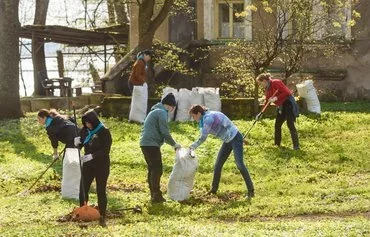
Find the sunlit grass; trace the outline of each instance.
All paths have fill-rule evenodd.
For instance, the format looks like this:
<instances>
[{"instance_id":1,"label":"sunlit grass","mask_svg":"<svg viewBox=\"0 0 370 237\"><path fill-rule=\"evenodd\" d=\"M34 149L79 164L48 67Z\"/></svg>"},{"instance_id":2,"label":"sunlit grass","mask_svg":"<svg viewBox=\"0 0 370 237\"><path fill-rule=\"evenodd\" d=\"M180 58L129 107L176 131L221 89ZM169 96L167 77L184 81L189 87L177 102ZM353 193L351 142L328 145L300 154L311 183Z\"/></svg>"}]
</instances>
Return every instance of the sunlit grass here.
<instances>
[{"instance_id":1,"label":"sunlit grass","mask_svg":"<svg viewBox=\"0 0 370 237\"><path fill-rule=\"evenodd\" d=\"M60 162L47 172L34 188L30 195L24 197L15 195L28 188L52 160L51 156L52 150L44 129L38 125L33 113L20 120L0 121L0 236L71 236L75 235L92 236L269 236L365 236L370 234L370 226L368 208L370 204L370 103L363 102L346 104L322 104L323 112L321 116L313 115L300 115L297 124L302 150L293 151L289 132L284 124L283 129L283 148L273 147L273 130L274 120L265 118L253 128L248 138L250 145L245 147L244 159L254 181L256 197L250 202L245 199L246 188L232 156L226 161L222 174L219 192L215 195L205 196L211 184L213 166L221 141L211 137L196 151L200 163L195 179L195 185L190 200L185 204L169 201L162 205L150 205L146 178L146 166L138 142L142 126L116 118L101 118L111 130L113 137L113 144L111 152L111 171L108 183L108 210L113 213L116 209L140 205L144 211L142 215L129 212L108 219L108 230L101 229L95 222L81 229L78 223L59 223L58 219L72 211L78 205L76 200L62 200L58 191L44 191L40 188L45 186L60 187L62 166ZM170 128L175 140L185 147L190 145L199 135L198 126L192 122L184 123L172 122ZM175 152L169 145L162 146L164 172L161 182L164 192L173 165ZM241 131L246 131L254 121L237 120L235 122ZM93 192L90 203L96 203L96 196Z\"/></svg>"}]
</instances>

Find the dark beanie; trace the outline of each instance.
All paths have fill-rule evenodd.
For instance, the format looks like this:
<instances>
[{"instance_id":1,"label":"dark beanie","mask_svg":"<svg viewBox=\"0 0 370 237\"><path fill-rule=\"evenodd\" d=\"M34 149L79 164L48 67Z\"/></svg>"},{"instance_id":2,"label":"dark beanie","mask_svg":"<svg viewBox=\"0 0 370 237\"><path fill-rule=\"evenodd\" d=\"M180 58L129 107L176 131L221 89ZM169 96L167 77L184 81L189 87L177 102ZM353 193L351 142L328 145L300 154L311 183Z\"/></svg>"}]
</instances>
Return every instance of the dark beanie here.
<instances>
[{"instance_id":1,"label":"dark beanie","mask_svg":"<svg viewBox=\"0 0 370 237\"><path fill-rule=\"evenodd\" d=\"M167 94L162 100L161 103L164 104L172 106L176 106L176 102L175 97L172 93Z\"/></svg>"}]
</instances>

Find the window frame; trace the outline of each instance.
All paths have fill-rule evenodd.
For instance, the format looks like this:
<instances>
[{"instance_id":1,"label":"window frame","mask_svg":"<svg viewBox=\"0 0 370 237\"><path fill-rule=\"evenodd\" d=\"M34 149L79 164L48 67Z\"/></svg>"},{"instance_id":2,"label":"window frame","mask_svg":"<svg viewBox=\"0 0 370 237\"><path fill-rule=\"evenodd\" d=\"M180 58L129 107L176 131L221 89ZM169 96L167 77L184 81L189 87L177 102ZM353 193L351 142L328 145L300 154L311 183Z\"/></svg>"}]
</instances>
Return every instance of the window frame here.
<instances>
[{"instance_id":1,"label":"window frame","mask_svg":"<svg viewBox=\"0 0 370 237\"><path fill-rule=\"evenodd\" d=\"M236 39L234 40L241 39L246 39L246 32L244 32L244 37L242 38L238 38L234 37L234 30L233 7L229 7L229 36L231 37L221 37L220 34L220 21L219 8L220 4L231 4L229 5L238 4L243 4L244 11L246 7L245 2L245 0L231 0L227 1L227 3L223 0L215 0L215 5L214 10L215 8L214 20L215 24L214 25L214 34L216 39L222 39L231 40ZM246 28L247 27L246 20L244 20L244 24Z\"/></svg>"}]
</instances>

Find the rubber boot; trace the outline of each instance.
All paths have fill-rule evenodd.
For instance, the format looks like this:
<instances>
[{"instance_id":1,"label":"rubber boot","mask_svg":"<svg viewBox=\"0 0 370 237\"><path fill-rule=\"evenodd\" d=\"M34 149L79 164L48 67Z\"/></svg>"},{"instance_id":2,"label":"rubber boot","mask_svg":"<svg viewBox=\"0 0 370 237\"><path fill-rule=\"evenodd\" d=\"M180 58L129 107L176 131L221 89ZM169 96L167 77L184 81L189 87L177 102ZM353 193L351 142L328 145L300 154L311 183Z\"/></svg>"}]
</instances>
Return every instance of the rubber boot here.
<instances>
[{"instance_id":1,"label":"rubber boot","mask_svg":"<svg viewBox=\"0 0 370 237\"><path fill-rule=\"evenodd\" d=\"M102 215L99 219L99 225L104 228L107 227L105 220L105 217L103 216Z\"/></svg>"},{"instance_id":2,"label":"rubber boot","mask_svg":"<svg viewBox=\"0 0 370 237\"><path fill-rule=\"evenodd\" d=\"M153 195L151 201L153 203L161 203L166 202L166 199L164 199L161 192L153 192Z\"/></svg>"}]
</instances>

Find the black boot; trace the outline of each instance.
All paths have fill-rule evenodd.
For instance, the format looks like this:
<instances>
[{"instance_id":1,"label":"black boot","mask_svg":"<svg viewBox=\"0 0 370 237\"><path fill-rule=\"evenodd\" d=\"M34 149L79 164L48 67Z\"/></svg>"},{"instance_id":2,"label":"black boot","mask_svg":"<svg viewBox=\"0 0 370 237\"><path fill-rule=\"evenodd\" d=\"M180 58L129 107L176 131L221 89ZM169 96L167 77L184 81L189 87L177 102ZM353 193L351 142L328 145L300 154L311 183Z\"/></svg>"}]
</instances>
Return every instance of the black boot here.
<instances>
[{"instance_id":1,"label":"black boot","mask_svg":"<svg viewBox=\"0 0 370 237\"><path fill-rule=\"evenodd\" d=\"M161 192L154 192L152 197L151 200L152 203L161 203L166 202L166 199L164 199Z\"/></svg>"},{"instance_id":2,"label":"black boot","mask_svg":"<svg viewBox=\"0 0 370 237\"><path fill-rule=\"evenodd\" d=\"M107 227L105 220L105 218L106 217L102 216L99 218L99 224L100 226L105 228L106 227Z\"/></svg>"},{"instance_id":3,"label":"black boot","mask_svg":"<svg viewBox=\"0 0 370 237\"><path fill-rule=\"evenodd\" d=\"M254 191L253 189L252 191L248 191L247 195L246 196L247 199L250 200L255 196Z\"/></svg>"}]
</instances>

